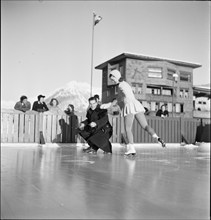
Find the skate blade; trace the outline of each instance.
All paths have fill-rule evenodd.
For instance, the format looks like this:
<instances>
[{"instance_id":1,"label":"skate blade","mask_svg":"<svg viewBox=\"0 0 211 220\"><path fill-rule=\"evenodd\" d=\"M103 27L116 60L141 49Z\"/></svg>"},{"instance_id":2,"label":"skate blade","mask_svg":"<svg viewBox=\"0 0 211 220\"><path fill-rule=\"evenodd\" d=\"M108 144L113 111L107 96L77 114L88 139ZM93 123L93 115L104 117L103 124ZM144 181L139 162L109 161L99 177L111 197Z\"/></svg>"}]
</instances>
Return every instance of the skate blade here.
<instances>
[{"instance_id":1,"label":"skate blade","mask_svg":"<svg viewBox=\"0 0 211 220\"><path fill-rule=\"evenodd\" d=\"M127 154L124 154L125 157L132 157L136 156L136 153L131 153Z\"/></svg>"},{"instance_id":2,"label":"skate blade","mask_svg":"<svg viewBox=\"0 0 211 220\"><path fill-rule=\"evenodd\" d=\"M164 145L163 145L159 142L158 142L161 146L162 148L166 148L166 144Z\"/></svg>"}]
</instances>

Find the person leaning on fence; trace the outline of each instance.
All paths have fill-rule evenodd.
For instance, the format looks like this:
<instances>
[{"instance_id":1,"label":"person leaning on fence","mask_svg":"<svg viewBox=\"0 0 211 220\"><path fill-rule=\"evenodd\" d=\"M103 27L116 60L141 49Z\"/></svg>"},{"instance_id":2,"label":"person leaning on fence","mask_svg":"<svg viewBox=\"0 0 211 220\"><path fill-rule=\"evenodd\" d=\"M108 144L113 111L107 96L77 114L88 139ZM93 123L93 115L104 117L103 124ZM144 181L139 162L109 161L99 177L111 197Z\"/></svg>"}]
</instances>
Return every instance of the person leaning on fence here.
<instances>
[{"instance_id":1,"label":"person leaning on fence","mask_svg":"<svg viewBox=\"0 0 211 220\"><path fill-rule=\"evenodd\" d=\"M62 114L63 113L61 109L60 109L58 105L59 105L59 103L57 99L56 98L52 98L49 104L49 108L48 106L49 110L49 112L53 114Z\"/></svg>"},{"instance_id":2,"label":"person leaning on fence","mask_svg":"<svg viewBox=\"0 0 211 220\"><path fill-rule=\"evenodd\" d=\"M112 101L111 105L108 109L108 114L113 115L119 115L121 111L120 107L117 103L117 99L115 97Z\"/></svg>"},{"instance_id":3,"label":"person leaning on fence","mask_svg":"<svg viewBox=\"0 0 211 220\"><path fill-rule=\"evenodd\" d=\"M126 145L127 147L127 151L124 155L135 155L136 151L134 147L132 128L134 117L136 118L138 122L141 126L143 128L155 139L164 147L166 146L165 142L162 140L148 124L146 118L144 114L145 110L143 106L135 97L132 90L131 86L121 78L121 73L117 70L112 70L110 73L109 78L116 84L118 84L118 98L122 104L122 105L120 103L120 107L122 106L122 114L124 118L125 130L126 135L128 144ZM100 108L105 109L111 106L111 102L106 104L102 104Z\"/></svg>"},{"instance_id":4,"label":"person leaning on fence","mask_svg":"<svg viewBox=\"0 0 211 220\"><path fill-rule=\"evenodd\" d=\"M165 105L165 109L163 113L164 115L164 117L169 117L168 107L169 106Z\"/></svg>"},{"instance_id":5,"label":"person leaning on fence","mask_svg":"<svg viewBox=\"0 0 211 220\"><path fill-rule=\"evenodd\" d=\"M66 110L63 111L69 116L76 114L74 112L74 105L70 104L69 104L66 109Z\"/></svg>"},{"instance_id":6,"label":"person leaning on fence","mask_svg":"<svg viewBox=\"0 0 211 220\"><path fill-rule=\"evenodd\" d=\"M74 105L70 104L68 104L68 106L66 110L64 110L65 114L68 116L69 116L70 122L69 124L71 124L71 128L75 130L74 131L77 135L78 131L77 129L78 127L78 118L76 114L75 113Z\"/></svg>"},{"instance_id":7,"label":"person leaning on fence","mask_svg":"<svg viewBox=\"0 0 211 220\"><path fill-rule=\"evenodd\" d=\"M20 97L20 101L19 101L15 104L14 109L17 110L24 112L29 111L31 108L31 103L28 101L26 96L24 95Z\"/></svg>"},{"instance_id":8,"label":"person leaning on fence","mask_svg":"<svg viewBox=\"0 0 211 220\"><path fill-rule=\"evenodd\" d=\"M109 121L106 109L100 109L100 107L97 102L97 101L94 97L90 97L89 100L90 107L86 114L87 119L81 122L79 126L79 133L87 142L89 146L88 148L82 150L87 153L92 153L96 154L98 149L102 149L105 153L112 153L112 148L111 144L109 140L112 134L112 127Z\"/></svg>"},{"instance_id":9,"label":"person leaning on fence","mask_svg":"<svg viewBox=\"0 0 211 220\"><path fill-rule=\"evenodd\" d=\"M32 110L39 112L44 112L49 110L45 102L44 101L45 96L41 95L40 95L37 97L38 101L35 101L33 104Z\"/></svg>"},{"instance_id":10,"label":"person leaning on fence","mask_svg":"<svg viewBox=\"0 0 211 220\"><path fill-rule=\"evenodd\" d=\"M148 108L144 107L145 111L145 113L144 114L148 116L149 114L150 116L150 112Z\"/></svg>"},{"instance_id":11,"label":"person leaning on fence","mask_svg":"<svg viewBox=\"0 0 211 220\"><path fill-rule=\"evenodd\" d=\"M160 109L156 112L156 116L164 118L169 116L169 111L168 113L167 106L166 105L162 105Z\"/></svg>"}]
</instances>

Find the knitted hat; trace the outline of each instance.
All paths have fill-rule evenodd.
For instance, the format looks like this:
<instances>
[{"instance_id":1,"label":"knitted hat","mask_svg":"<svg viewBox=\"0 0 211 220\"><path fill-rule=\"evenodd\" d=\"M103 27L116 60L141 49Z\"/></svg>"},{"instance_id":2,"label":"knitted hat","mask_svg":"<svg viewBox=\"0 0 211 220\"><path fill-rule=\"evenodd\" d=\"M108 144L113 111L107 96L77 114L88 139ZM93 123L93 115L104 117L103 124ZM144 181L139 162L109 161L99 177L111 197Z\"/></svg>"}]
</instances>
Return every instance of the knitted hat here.
<instances>
[{"instance_id":1,"label":"knitted hat","mask_svg":"<svg viewBox=\"0 0 211 220\"><path fill-rule=\"evenodd\" d=\"M112 70L110 73L110 75L114 76L118 81L121 77L121 74L118 70L114 69L116 70Z\"/></svg>"}]
</instances>

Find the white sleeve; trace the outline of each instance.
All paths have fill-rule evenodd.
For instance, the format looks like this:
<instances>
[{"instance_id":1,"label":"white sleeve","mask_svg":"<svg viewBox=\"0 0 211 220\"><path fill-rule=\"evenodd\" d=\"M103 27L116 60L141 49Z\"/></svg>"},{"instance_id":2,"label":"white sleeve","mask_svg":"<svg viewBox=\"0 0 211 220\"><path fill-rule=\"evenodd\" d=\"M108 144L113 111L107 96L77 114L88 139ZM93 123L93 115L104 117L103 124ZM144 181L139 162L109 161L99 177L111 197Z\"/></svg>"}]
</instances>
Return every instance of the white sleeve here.
<instances>
[{"instance_id":1,"label":"white sleeve","mask_svg":"<svg viewBox=\"0 0 211 220\"><path fill-rule=\"evenodd\" d=\"M101 104L100 108L103 109L107 109L111 106L111 102L108 103L102 104Z\"/></svg>"}]
</instances>

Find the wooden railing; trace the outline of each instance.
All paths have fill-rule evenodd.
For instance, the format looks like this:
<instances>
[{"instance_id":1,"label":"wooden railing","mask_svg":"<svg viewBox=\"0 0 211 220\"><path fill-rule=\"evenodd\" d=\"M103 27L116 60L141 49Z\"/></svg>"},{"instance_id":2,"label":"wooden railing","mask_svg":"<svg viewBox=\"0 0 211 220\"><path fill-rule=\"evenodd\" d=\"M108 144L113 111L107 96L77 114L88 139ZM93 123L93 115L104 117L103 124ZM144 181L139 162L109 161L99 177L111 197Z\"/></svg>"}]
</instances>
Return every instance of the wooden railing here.
<instances>
[{"instance_id":1,"label":"wooden railing","mask_svg":"<svg viewBox=\"0 0 211 220\"><path fill-rule=\"evenodd\" d=\"M38 113L34 112L22 113L18 111L1 111L1 142L4 143L74 143L83 141L77 133L76 135L76 129L78 125L84 118L75 116L76 117L70 117L66 115L54 115L47 112L45 113ZM148 123L156 132L160 136L168 143L179 143L184 140L188 143L195 143L197 130L202 125L203 119L181 118L175 118L169 117L164 119L159 117L146 116ZM113 134L111 138L111 142L116 143L120 143L125 140L123 119L118 116L109 116L109 120L113 128ZM134 143L150 143L154 141L150 135L143 129L141 127L135 119L133 126Z\"/></svg>"}]
</instances>

